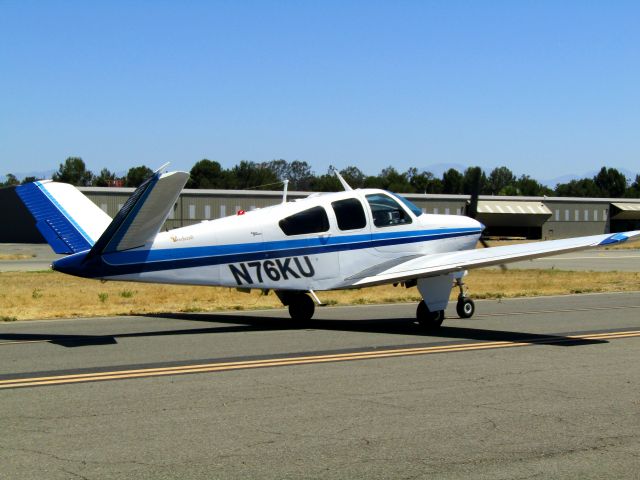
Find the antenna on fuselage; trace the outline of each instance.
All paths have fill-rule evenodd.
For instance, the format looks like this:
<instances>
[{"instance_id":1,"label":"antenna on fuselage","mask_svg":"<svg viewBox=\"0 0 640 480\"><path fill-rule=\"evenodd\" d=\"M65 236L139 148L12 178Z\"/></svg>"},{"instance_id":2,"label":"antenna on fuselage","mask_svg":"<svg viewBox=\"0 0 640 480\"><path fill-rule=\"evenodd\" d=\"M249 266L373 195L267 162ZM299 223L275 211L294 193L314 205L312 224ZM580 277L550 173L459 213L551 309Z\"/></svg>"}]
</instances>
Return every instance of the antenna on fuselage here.
<instances>
[{"instance_id":1,"label":"antenna on fuselage","mask_svg":"<svg viewBox=\"0 0 640 480\"><path fill-rule=\"evenodd\" d=\"M282 202L283 204L287 202L287 198L288 186L289 181L290 180L286 179L282 182L284 183L283 196Z\"/></svg>"},{"instance_id":2,"label":"antenna on fuselage","mask_svg":"<svg viewBox=\"0 0 640 480\"><path fill-rule=\"evenodd\" d=\"M337 177L342 185L345 191L349 191L353 190L343 177L342 177L337 168L332 165L329 168Z\"/></svg>"}]
</instances>

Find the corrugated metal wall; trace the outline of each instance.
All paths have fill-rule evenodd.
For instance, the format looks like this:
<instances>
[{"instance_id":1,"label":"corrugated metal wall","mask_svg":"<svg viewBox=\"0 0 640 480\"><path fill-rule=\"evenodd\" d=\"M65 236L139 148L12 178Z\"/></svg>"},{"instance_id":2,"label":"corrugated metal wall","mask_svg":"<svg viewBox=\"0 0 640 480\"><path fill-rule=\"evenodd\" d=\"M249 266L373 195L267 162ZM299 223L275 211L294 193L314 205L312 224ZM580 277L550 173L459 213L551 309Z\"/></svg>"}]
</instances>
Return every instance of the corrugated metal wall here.
<instances>
[{"instance_id":1,"label":"corrugated metal wall","mask_svg":"<svg viewBox=\"0 0 640 480\"><path fill-rule=\"evenodd\" d=\"M282 192L276 191L184 190L164 228L170 229L197 223L204 220L215 219L234 214L241 209L247 211L276 204L282 202ZM480 199L509 202L528 201L542 201L553 213L541 228L541 238L549 239L604 233L610 231L609 208L614 199L582 199L515 197L487 197L481 196ZM12 188L0 191L0 200L6 212L0 224L0 242L43 242L42 238L37 230L31 217L22 205ZM436 195L406 194L407 197L426 213L435 214L462 214L469 196L457 195ZM133 189L114 188L86 187L81 189L91 200L113 217L126 201ZM309 193L303 192L289 192L288 199L304 198ZM625 199L625 202L640 204L640 200Z\"/></svg>"}]
</instances>

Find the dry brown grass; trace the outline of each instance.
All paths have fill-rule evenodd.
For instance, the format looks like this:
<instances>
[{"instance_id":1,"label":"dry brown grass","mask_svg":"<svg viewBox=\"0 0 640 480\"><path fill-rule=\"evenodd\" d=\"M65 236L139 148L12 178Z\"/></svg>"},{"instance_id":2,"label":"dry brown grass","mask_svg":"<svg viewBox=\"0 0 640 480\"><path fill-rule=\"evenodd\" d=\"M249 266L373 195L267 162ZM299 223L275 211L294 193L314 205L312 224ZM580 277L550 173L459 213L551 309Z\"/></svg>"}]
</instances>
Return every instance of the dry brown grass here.
<instances>
[{"instance_id":1,"label":"dry brown grass","mask_svg":"<svg viewBox=\"0 0 640 480\"><path fill-rule=\"evenodd\" d=\"M15 320L136 314L160 312L190 312L273 308L282 307L274 293L265 296L254 290L249 294L223 287L203 287L116 282L103 282L62 275L52 271L42 272L16 272L0 273L0 320L10 321ZM574 272L547 270L510 270L504 273L498 270L475 270L466 279L470 295L476 298L495 298L596 292L640 291L640 273L630 272ZM331 305L383 303L418 301L420 297L415 288L389 286L334 292L319 292L320 299ZM452 299L458 291L452 290Z\"/></svg>"},{"instance_id":2,"label":"dry brown grass","mask_svg":"<svg viewBox=\"0 0 640 480\"><path fill-rule=\"evenodd\" d=\"M632 242L626 242L619 245L616 245L603 247L604 250L635 250L640 249L640 242L636 241Z\"/></svg>"},{"instance_id":3,"label":"dry brown grass","mask_svg":"<svg viewBox=\"0 0 640 480\"><path fill-rule=\"evenodd\" d=\"M13 260L24 260L33 258L37 255L33 254L0 254L0 261Z\"/></svg>"}]
</instances>

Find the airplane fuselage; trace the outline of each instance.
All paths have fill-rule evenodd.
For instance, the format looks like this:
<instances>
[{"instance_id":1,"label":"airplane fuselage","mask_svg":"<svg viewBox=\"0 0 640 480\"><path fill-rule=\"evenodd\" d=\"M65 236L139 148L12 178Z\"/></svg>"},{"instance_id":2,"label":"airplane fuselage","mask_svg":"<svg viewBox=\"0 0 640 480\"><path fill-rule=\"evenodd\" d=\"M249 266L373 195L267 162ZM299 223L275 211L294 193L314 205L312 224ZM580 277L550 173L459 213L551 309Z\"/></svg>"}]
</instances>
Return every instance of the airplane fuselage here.
<instances>
[{"instance_id":1,"label":"airplane fuselage","mask_svg":"<svg viewBox=\"0 0 640 480\"><path fill-rule=\"evenodd\" d=\"M327 194L316 194L303 199L159 233L150 243L134 248L87 258L87 252L77 253L54 262L53 268L63 272L97 279L284 290L324 290L347 288L358 278L372 275L376 269L384 269L412 258L432 254L474 249L483 227L473 219L460 215L431 215L422 213L399 196L377 189L359 189Z\"/></svg>"}]
</instances>

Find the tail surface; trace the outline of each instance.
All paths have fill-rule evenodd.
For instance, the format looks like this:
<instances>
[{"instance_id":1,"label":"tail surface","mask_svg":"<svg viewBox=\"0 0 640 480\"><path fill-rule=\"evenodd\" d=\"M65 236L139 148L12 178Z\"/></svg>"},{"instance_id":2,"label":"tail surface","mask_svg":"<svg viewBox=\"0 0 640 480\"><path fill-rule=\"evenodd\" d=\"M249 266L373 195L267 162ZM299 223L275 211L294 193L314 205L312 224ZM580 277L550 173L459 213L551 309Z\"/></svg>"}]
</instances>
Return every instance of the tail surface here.
<instances>
[{"instance_id":1,"label":"tail surface","mask_svg":"<svg viewBox=\"0 0 640 480\"><path fill-rule=\"evenodd\" d=\"M89 255L91 257L105 253L112 253L141 247L153 240L168 217L189 177L187 172L171 172L163 174L157 172L138 187L111 222L92 248Z\"/></svg>"},{"instance_id":2,"label":"tail surface","mask_svg":"<svg viewBox=\"0 0 640 480\"><path fill-rule=\"evenodd\" d=\"M16 187L16 192L36 221L36 226L45 239L57 254L71 254L91 249L111 222L111 218L102 210L72 185L45 180L27 184Z\"/></svg>"},{"instance_id":3,"label":"tail surface","mask_svg":"<svg viewBox=\"0 0 640 480\"><path fill-rule=\"evenodd\" d=\"M164 224L189 176L187 172L173 172L162 174L157 172L138 187L110 223L104 228L102 233L89 250L53 261L53 269L61 272L84 277L101 278L105 275L105 269L112 268L105 263L103 259L105 254L113 254L150 245Z\"/></svg>"}]
</instances>

